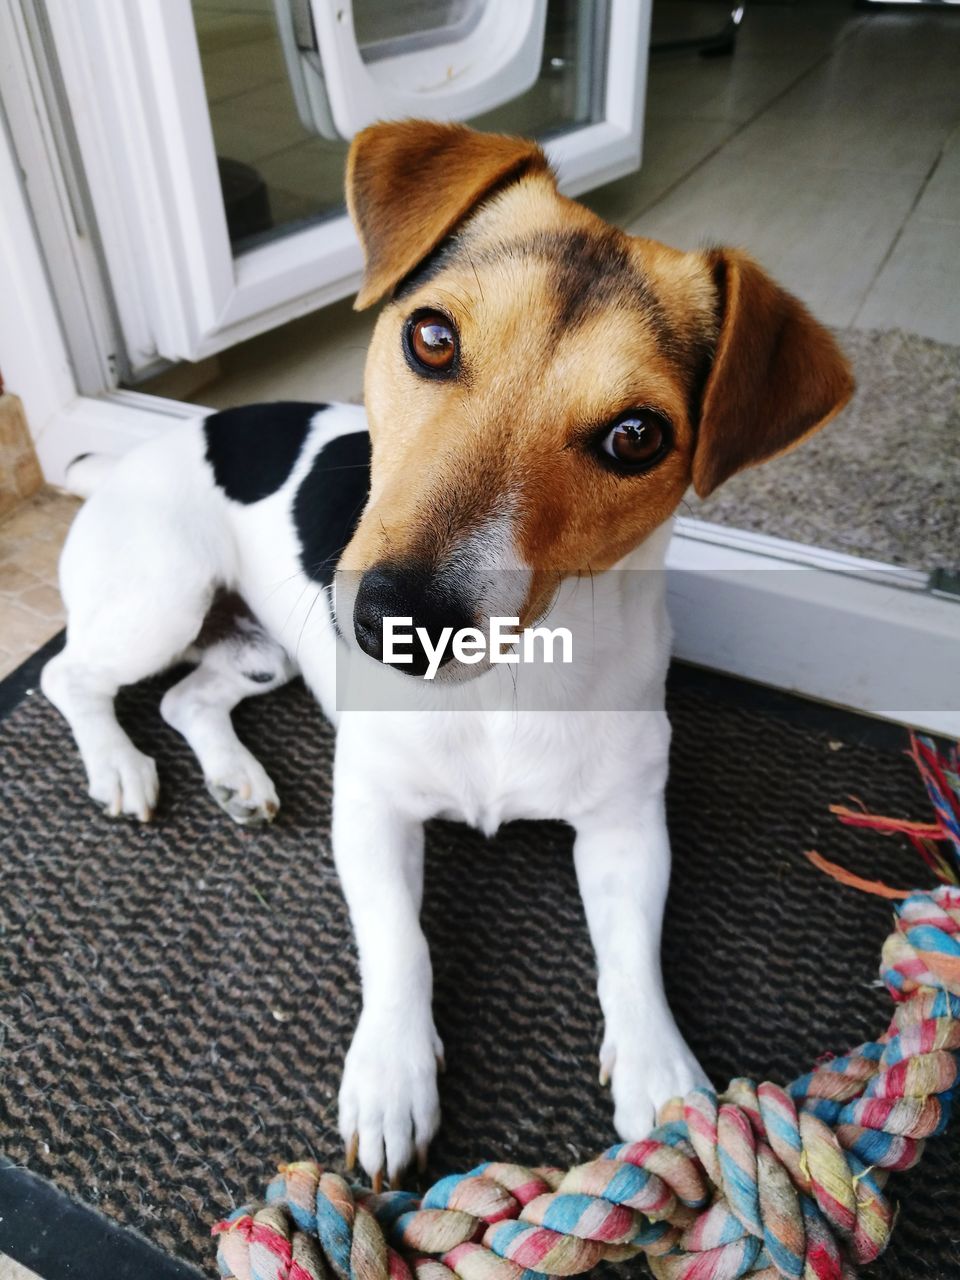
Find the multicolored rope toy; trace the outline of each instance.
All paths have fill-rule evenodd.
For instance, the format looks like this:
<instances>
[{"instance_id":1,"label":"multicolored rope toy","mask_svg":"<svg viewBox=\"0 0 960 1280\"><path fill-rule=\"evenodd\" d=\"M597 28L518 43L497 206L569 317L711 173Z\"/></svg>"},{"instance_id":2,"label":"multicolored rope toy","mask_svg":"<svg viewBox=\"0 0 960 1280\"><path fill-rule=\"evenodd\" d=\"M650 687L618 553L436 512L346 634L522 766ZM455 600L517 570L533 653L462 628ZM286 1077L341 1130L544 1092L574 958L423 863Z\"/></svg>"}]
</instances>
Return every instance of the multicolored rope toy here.
<instances>
[{"instance_id":1,"label":"multicolored rope toy","mask_svg":"<svg viewBox=\"0 0 960 1280\"><path fill-rule=\"evenodd\" d=\"M911 733L909 754L923 781L935 813L934 823L923 823L872 814L863 809L831 804L830 809L845 825L874 830L888 836L903 835L941 882L960 886L960 743L939 751L932 738ZM806 855L817 867L841 882L882 897L900 899L908 897L910 891L893 888L882 882L862 879L813 851ZM947 852L941 852L940 844L947 844Z\"/></svg>"},{"instance_id":2,"label":"multicolored rope toy","mask_svg":"<svg viewBox=\"0 0 960 1280\"><path fill-rule=\"evenodd\" d=\"M643 1141L613 1146L595 1160L566 1171L491 1163L440 1180L420 1199L405 1191L375 1194L307 1161L283 1166L267 1190L265 1203L240 1209L215 1228L221 1274L239 1280L527 1280L584 1273L601 1261L622 1261L644 1251L658 1280L779 1280L847 1280L886 1248L896 1216L883 1191L888 1174L916 1164L927 1138L943 1131L960 1073L960 888L947 883L932 891L914 892L897 906L896 927L883 946L881 976L896 1005L892 1021L881 1038L825 1063L786 1088L736 1079L722 1096L701 1088L665 1106L658 1127Z\"/></svg>"}]
</instances>

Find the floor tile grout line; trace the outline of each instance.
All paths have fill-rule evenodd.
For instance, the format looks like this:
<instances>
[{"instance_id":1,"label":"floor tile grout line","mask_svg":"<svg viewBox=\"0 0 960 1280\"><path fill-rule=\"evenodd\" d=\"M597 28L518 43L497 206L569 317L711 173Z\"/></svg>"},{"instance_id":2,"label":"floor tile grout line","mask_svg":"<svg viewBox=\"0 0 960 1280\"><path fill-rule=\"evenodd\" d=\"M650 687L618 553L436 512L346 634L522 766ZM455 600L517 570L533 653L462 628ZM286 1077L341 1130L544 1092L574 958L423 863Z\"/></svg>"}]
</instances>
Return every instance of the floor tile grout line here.
<instances>
[{"instance_id":1,"label":"floor tile grout line","mask_svg":"<svg viewBox=\"0 0 960 1280\"><path fill-rule=\"evenodd\" d=\"M848 327L853 328L858 327L858 322L871 292L902 239L905 229L916 211L922 197L943 159L947 143L955 131L951 129L921 183L910 206L885 253L879 262L873 275L862 295Z\"/></svg>"}]
</instances>

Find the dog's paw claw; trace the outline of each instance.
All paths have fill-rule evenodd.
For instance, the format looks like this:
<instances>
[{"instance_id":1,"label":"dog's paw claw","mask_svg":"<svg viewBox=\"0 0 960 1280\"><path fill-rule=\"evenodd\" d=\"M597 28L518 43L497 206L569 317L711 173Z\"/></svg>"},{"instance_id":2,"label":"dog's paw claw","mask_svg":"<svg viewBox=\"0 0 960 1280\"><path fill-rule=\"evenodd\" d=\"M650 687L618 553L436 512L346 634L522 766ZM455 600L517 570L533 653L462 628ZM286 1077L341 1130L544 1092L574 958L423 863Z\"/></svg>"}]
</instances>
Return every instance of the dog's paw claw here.
<instances>
[{"instance_id":1,"label":"dog's paw claw","mask_svg":"<svg viewBox=\"0 0 960 1280\"><path fill-rule=\"evenodd\" d=\"M272 822L279 809L279 802L273 782L259 763L253 756L239 756L223 763L214 774L206 779L207 788L211 796L230 818L239 824L252 826Z\"/></svg>"},{"instance_id":2,"label":"dog's paw claw","mask_svg":"<svg viewBox=\"0 0 960 1280\"><path fill-rule=\"evenodd\" d=\"M439 1124L439 1102L437 1090L437 1059L443 1051L429 1016L382 1019L364 1009L346 1060L339 1098L341 1135L345 1142L348 1170L357 1159L377 1191L386 1177L393 1183L407 1168L416 1156L425 1166L427 1147Z\"/></svg>"}]
</instances>

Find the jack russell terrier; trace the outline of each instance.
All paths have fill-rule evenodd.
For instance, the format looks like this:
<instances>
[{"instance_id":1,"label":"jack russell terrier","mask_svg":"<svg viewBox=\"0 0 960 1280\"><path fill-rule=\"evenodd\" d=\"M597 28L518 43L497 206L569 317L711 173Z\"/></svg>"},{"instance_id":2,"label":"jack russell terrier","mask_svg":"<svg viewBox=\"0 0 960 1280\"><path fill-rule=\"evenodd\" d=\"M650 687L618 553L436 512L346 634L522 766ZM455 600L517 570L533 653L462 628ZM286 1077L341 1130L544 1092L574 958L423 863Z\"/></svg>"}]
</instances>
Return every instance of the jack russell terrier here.
<instances>
[{"instance_id":1,"label":"jack russell terrier","mask_svg":"<svg viewBox=\"0 0 960 1280\"><path fill-rule=\"evenodd\" d=\"M443 1050L433 1022L431 958L420 925L425 821L436 814L463 820L489 833L516 817L564 819L575 829L574 861L598 964L598 996L605 1020L599 1079L612 1082L616 1128L625 1140L646 1134L661 1103L706 1079L675 1025L663 992L659 950L670 857L663 805L670 731L663 707L670 638L662 573L620 574L611 569L662 570L673 514L689 485L705 496L735 472L785 451L832 419L853 392L849 367L829 334L745 254L724 247L688 253L626 234L559 193L543 152L529 141L425 121L374 125L354 140L347 165L347 201L366 257L358 309L385 299L366 361L365 406L278 404L232 409L174 427L117 461L91 457L74 464L72 485L93 495L78 514L63 551L60 580L68 615L67 646L45 666L41 687L70 723L87 771L90 795L110 814L149 820L159 795L155 763L134 746L114 716L116 691L187 658L195 667L163 696L162 714L196 752L210 793L238 823L272 819L279 805L270 777L233 732L232 708L300 674L337 730L331 844L358 943L364 1007L343 1069L339 1125L351 1165L356 1155L377 1186L423 1154L440 1121L436 1074ZM587 703L581 672L545 667L535 709L518 709L489 696L505 669L450 658L427 685L423 651L397 670L384 667L383 620L402 617L433 637L447 626L481 625L496 613L576 625L584 602L607 611L595 642ZM411 708L375 711L338 708L336 666L341 663L418 690ZM208 625L227 592L235 604L228 627Z\"/></svg>"}]
</instances>

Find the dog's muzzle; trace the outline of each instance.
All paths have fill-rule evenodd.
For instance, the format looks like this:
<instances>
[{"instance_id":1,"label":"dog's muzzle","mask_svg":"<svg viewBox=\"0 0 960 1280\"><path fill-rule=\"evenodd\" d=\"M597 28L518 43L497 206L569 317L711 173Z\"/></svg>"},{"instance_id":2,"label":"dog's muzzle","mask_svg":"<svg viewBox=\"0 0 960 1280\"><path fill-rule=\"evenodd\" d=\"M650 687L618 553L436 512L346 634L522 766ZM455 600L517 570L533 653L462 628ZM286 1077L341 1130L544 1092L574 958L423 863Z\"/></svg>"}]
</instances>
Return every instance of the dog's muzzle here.
<instances>
[{"instance_id":1,"label":"dog's muzzle","mask_svg":"<svg viewBox=\"0 0 960 1280\"><path fill-rule=\"evenodd\" d=\"M413 638L403 651L410 654L411 662L387 664L410 675L423 676L429 668L429 658L416 630L422 627L433 646L437 644L444 628L452 628L454 632L475 625L474 619L458 596L423 567L378 564L365 571L361 577L354 605L353 618L355 635L360 648L373 659L384 662L384 623L386 619L410 619L404 630L413 632ZM453 655L449 645L439 664L444 667Z\"/></svg>"}]
</instances>

